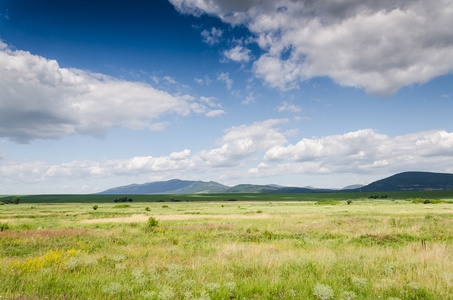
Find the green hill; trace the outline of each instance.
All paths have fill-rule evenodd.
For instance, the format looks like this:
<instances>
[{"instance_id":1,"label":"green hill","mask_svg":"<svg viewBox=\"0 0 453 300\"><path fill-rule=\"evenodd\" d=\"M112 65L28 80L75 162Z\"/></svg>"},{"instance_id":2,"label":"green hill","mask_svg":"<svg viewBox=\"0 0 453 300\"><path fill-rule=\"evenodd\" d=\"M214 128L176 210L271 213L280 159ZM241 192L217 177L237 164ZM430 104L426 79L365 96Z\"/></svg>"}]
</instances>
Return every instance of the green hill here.
<instances>
[{"instance_id":1,"label":"green hill","mask_svg":"<svg viewBox=\"0 0 453 300\"><path fill-rule=\"evenodd\" d=\"M141 184L135 184L117 187L98 193L101 194L173 194L186 194L209 193L219 193L225 191L228 187L215 182L192 181L173 179L174 180L153 182Z\"/></svg>"},{"instance_id":2,"label":"green hill","mask_svg":"<svg viewBox=\"0 0 453 300\"><path fill-rule=\"evenodd\" d=\"M226 186L216 182L191 181L175 179L167 181L163 181L140 184L133 184L109 189L98 194L119 195L132 195L139 194L143 195L150 194L202 194L225 193L325 193L373 192L410 191L436 191L453 190L453 174L424 172L403 172L375 182L368 185L357 188L353 186L341 190L309 188L305 187L284 187L272 185L264 185L242 184L231 187Z\"/></svg>"},{"instance_id":3,"label":"green hill","mask_svg":"<svg viewBox=\"0 0 453 300\"><path fill-rule=\"evenodd\" d=\"M353 191L372 192L402 191L432 191L453 190L453 174L443 173L419 172L403 172L381 180L376 181L366 186Z\"/></svg>"}]
</instances>

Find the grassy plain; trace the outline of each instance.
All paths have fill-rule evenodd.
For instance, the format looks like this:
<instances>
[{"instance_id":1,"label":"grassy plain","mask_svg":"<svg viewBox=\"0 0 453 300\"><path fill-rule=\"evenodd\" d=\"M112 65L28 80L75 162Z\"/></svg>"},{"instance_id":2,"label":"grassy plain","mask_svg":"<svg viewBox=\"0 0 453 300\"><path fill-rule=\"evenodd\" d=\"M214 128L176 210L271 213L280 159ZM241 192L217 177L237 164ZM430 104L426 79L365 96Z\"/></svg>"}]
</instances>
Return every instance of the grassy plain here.
<instances>
[{"instance_id":1,"label":"grassy plain","mask_svg":"<svg viewBox=\"0 0 453 300\"><path fill-rule=\"evenodd\" d=\"M274 202L285 201L316 201L328 199L335 200L346 200L350 199L355 200L366 199L371 196L387 196L392 199L397 199L401 200L411 198L446 199L453 199L453 191L405 191L403 192L378 192L348 193L344 192L332 193L295 193L285 194L259 193L249 194L251 193L199 194L167 195L126 195L134 200L134 202L160 202L158 201L170 202L172 198L183 202L214 201L224 201L233 199L239 201L270 201ZM20 203L111 203L115 198L125 196L125 195L111 195L89 194L82 195L78 194L69 194L65 195L51 194L49 195L20 195ZM15 196L0 195L0 202L11 199Z\"/></svg>"},{"instance_id":2,"label":"grassy plain","mask_svg":"<svg viewBox=\"0 0 453 300\"><path fill-rule=\"evenodd\" d=\"M280 201L259 202L256 198L250 201L184 202L97 203L97 210L93 210L93 203L25 203L0 206L0 299L392 299L453 299L453 203L417 204L402 200L355 200L349 205L344 201L337 205L328 205L305 201L297 202L280 195L272 195ZM158 227L147 228L147 221L151 216L158 220ZM124 204L131 207L114 207Z\"/></svg>"}]
</instances>

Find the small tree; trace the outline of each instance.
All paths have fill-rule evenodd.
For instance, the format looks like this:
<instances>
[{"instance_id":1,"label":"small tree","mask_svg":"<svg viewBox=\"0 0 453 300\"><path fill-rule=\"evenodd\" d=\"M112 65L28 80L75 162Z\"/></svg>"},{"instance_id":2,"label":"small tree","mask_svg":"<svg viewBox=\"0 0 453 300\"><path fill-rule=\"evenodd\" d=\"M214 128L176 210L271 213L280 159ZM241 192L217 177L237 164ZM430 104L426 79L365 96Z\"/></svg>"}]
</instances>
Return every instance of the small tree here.
<instances>
[{"instance_id":1,"label":"small tree","mask_svg":"<svg viewBox=\"0 0 453 300\"><path fill-rule=\"evenodd\" d=\"M352 200L347 200L347 204L350 205L352 202Z\"/></svg>"},{"instance_id":2,"label":"small tree","mask_svg":"<svg viewBox=\"0 0 453 300\"><path fill-rule=\"evenodd\" d=\"M92 210L97 210L98 206L96 205L95 204L92 208L94 209Z\"/></svg>"},{"instance_id":3,"label":"small tree","mask_svg":"<svg viewBox=\"0 0 453 300\"><path fill-rule=\"evenodd\" d=\"M154 217L150 217L147 222L146 226L146 230L151 231L152 231L158 226L158 222Z\"/></svg>"}]
</instances>

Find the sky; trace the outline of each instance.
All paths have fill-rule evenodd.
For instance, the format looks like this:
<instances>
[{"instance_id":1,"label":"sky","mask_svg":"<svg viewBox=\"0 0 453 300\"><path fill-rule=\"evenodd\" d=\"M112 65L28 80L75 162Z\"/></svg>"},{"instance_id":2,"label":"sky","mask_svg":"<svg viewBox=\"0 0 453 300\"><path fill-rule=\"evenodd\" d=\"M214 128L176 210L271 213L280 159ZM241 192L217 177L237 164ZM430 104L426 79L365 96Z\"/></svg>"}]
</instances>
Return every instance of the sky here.
<instances>
[{"instance_id":1,"label":"sky","mask_svg":"<svg viewBox=\"0 0 453 300\"><path fill-rule=\"evenodd\" d=\"M0 194L96 193L116 186L173 179L214 181L231 186L242 183L340 188L353 184L365 184L405 171L453 172L453 0L426 1L422 0L278 0L97 0L0 0Z\"/></svg>"}]
</instances>

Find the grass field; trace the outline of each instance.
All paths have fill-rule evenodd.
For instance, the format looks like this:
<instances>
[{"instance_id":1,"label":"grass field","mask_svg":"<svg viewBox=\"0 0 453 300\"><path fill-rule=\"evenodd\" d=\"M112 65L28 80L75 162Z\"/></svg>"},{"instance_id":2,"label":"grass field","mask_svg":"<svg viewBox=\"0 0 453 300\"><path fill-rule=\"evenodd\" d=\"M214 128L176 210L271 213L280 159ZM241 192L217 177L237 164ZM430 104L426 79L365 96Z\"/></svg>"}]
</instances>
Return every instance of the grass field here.
<instances>
[{"instance_id":1,"label":"grass field","mask_svg":"<svg viewBox=\"0 0 453 300\"><path fill-rule=\"evenodd\" d=\"M194 194L172 195L128 195L136 202L159 202L157 201L171 202L171 198L184 202L207 201L224 201L233 199L239 201L270 201L274 202L281 201L316 201L328 199L337 200L346 200L351 199L353 200L366 199L371 196L387 196L392 199L397 199L401 200L411 198L446 199L453 199L453 191L406 191L404 192L390 192L368 193L316 193L296 194L298 193L286 194L259 193L251 194L232 193L222 194ZM120 197L125 195L107 195L87 194L51 195L20 195L21 203L112 203L115 198ZM11 198L14 196L4 195L0 195L0 202Z\"/></svg>"},{"instance_id":2,"label":"grass field","mask_svg":"<svg viewBox=\"0 0 453 300\"><path fill-rule=\"evenodd\" d=\"M345 200L338 205L303 201L294 202L299 195L272 195L277 201L266 195L265 202L259 202L261 194L249 196L248 201L188 202L137 202L139 198L130 203L68 203L33 203L23 196L20 205L0 205L0 299L391 299L453 299L453 203L417 204L402 200L353 200L349 206ZM147 225L151 216L159 222L157 226ZM227 200L236 196L229 194Z\"/></svg>"}]
</instances>

